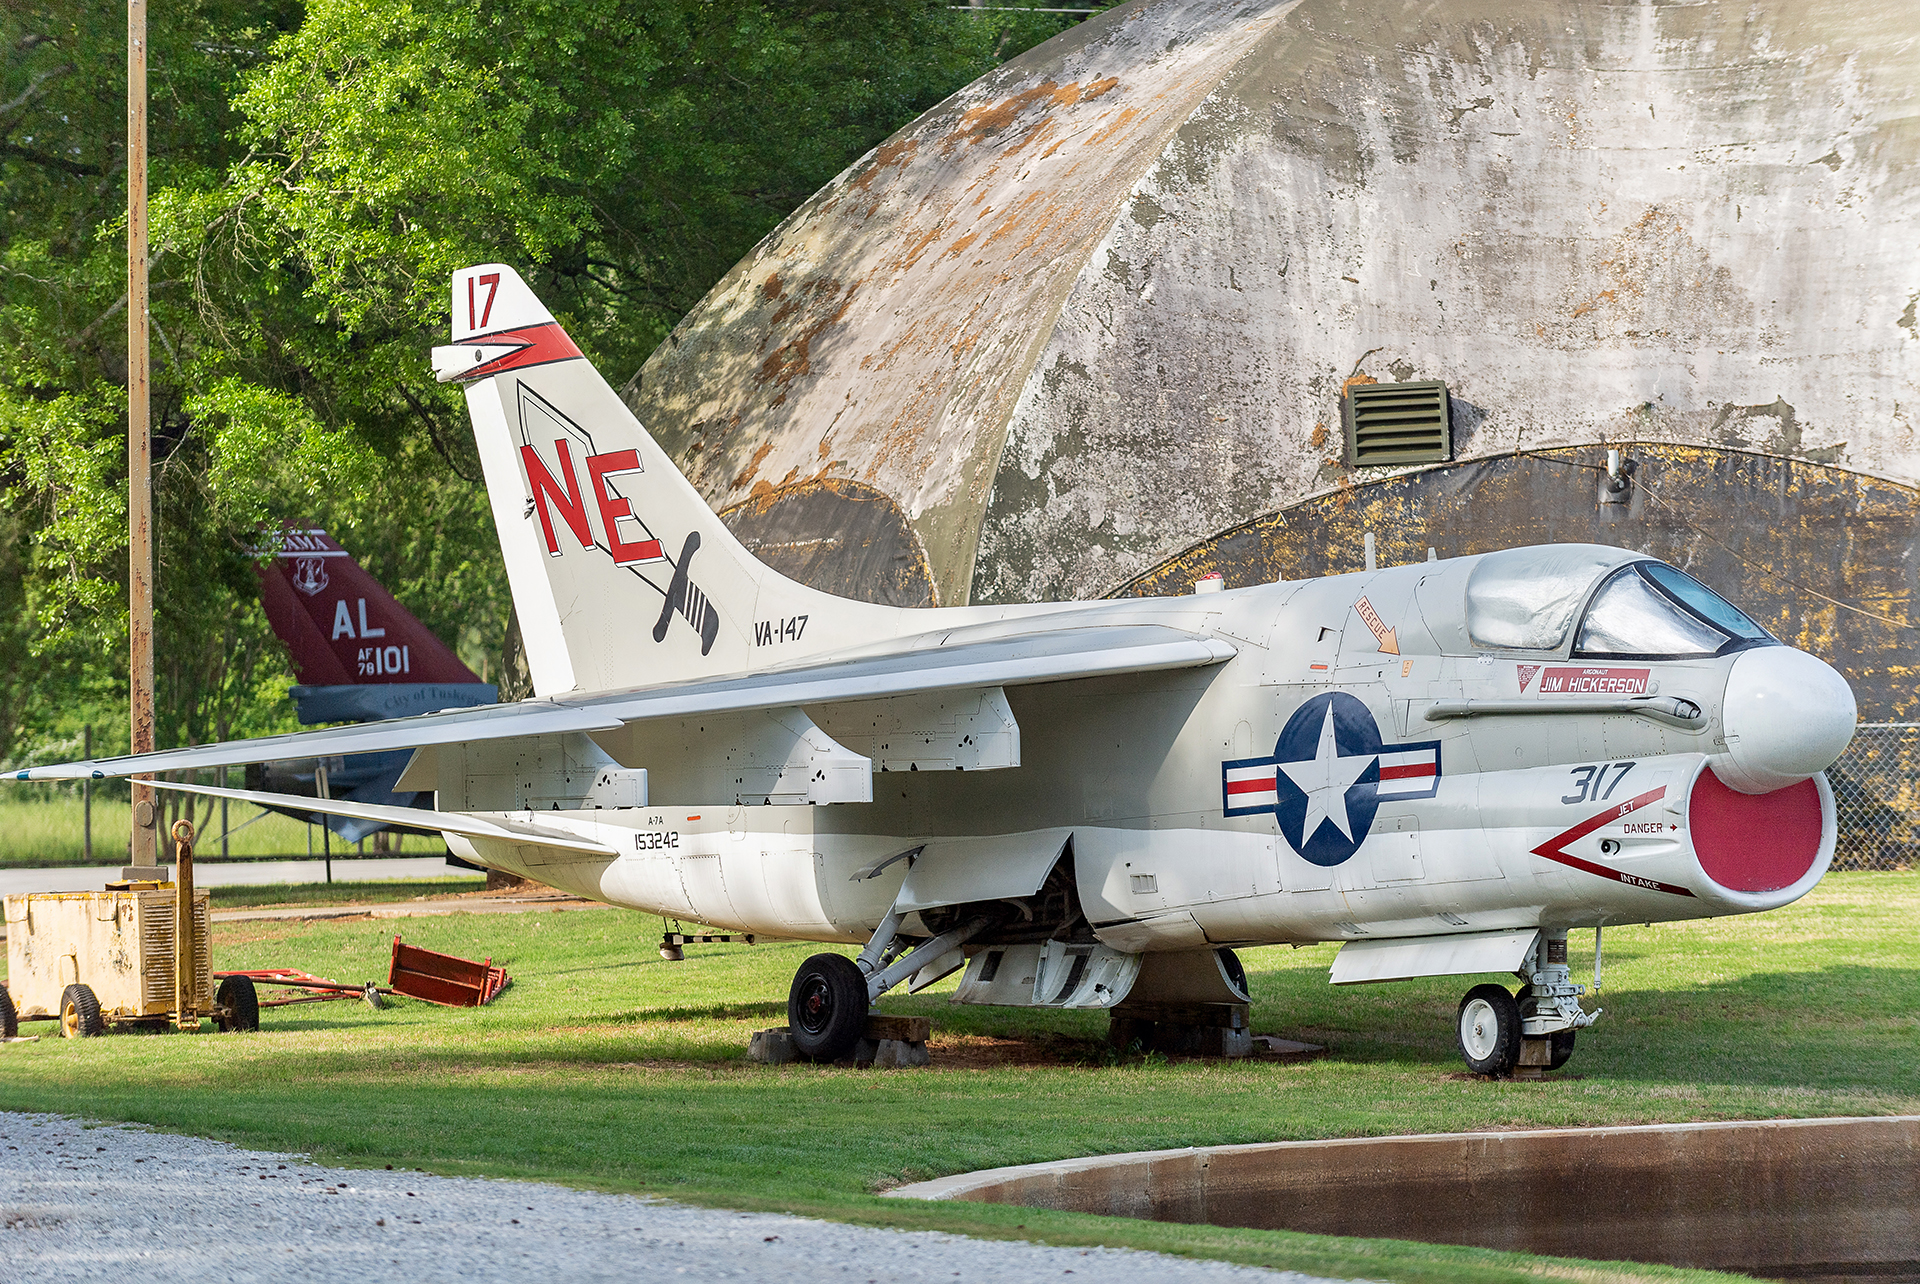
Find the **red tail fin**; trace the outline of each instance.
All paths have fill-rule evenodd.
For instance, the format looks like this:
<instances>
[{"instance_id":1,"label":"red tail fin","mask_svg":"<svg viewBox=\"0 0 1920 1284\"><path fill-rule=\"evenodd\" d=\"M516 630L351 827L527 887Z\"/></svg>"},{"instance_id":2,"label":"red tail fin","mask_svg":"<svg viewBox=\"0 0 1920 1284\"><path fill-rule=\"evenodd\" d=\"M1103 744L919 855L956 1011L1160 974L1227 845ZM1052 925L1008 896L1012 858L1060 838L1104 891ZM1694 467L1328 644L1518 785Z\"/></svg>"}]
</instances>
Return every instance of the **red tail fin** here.
<instances>
[{"instance_id":1,"label":"red tail fin","mask_svg":"<svg viewBox=\"0 0 1920 1284\"><path fill-rule=\"evenodd\" d=\"M483 680L413 616L323 530L290 527L283 532L283 548L272 564L259 568L262 599L270 625L288 647L300 683L311 686L418 684L477 684Z\"/></svg>"}]
</instances>

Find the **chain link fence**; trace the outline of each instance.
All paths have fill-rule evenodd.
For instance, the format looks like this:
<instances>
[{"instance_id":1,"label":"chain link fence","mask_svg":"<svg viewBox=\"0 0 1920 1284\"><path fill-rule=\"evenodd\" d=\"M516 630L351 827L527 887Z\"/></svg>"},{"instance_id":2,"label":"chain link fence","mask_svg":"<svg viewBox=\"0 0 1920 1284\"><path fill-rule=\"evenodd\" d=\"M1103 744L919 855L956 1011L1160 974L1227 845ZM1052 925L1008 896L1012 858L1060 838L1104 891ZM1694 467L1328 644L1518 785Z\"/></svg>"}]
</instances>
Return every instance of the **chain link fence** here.
<instances>
[{"instance_id":1,"label":"chain link fence","mask_svg":"<svg viewBox=\"0 0 1920 1284\"><path fill-rule=\"evenodd\" d=\"M1838 833L1834 870L1920 870L1920 723L1861 723L1848 750L1827 772L1835 797Z\"/></svg>"}]
</instances>

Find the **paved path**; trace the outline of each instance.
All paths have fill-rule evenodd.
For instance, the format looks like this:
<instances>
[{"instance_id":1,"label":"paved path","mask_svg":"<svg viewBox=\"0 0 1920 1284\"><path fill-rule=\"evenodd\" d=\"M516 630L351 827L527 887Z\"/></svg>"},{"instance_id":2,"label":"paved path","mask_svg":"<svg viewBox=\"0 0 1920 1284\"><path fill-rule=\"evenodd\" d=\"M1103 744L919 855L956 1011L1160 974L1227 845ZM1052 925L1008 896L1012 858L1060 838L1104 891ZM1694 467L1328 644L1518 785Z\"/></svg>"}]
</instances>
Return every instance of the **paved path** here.
<instances>
[{"instance_id":1,"label":"paved path","mask_svg":"<svg viewBox=\"0 0 1920 1284\"><path fill-rule=\"evenodd\" d=\"M214 922L274 920L289 921L313 921L352 918L388 919L444 916L456 914L514 914L607 908L602 903L551 890L537 892L451 897L441 900L391 902L353 905L300 905L217 909L212 912ZM6 926L0 923L0 944L7 939Z\"/></svg>"},{"instance_id":2,"label":"paved path","mask_svg":"<svg viewBox=\"0 0 1920 1284\"><path fill-rule=\"evenodd\" d=\"M406 1171L326 1169L295 1156L241 1150L216 1142L118 1127L89 1127L55 1116L0 1113L0 1278L13 1282L91 1280L194 1284L233 1281L363 1284L495 1284L741 1278L796 1284L939 1280L1004 1284L1085 1280L1148 1284L1335 1284L1311 1277L1124 1250L1087 1250L850 1226L773 1214L741 1214L524 1182L442 1178Z\"/></svg>"},{"instance_id":3,"label":"paved path","mask_svg":"<svg viewBox=\"0 0 1920 1284\"><path fill-rule=\"evenodd\" d=\"M440 900L325 906L308 905L214 910L214 921L278 920L316 920L354 917L391 918L439 916L463 913L507 914L608 908L605 904L559 892L519 895L473 896Z\"/></svg>"},{"instance_id":4,"label":"paved path","mask_svg":"<svg viewBox=\"0 0 1920 1284\"><path fill-rule=\"evenodd\" d=\"M321 861L290 860L284 861L196 861L195 880L198 886L308 884L325 882L325 864ZM100 890L107 881L120 878L120 865L36 869L0 868L0 895L40 892ZM334 879L344 882L435 879L467 871L447 865L443 856L336 859L333 863Z\"/></svg>"}]
</instances>

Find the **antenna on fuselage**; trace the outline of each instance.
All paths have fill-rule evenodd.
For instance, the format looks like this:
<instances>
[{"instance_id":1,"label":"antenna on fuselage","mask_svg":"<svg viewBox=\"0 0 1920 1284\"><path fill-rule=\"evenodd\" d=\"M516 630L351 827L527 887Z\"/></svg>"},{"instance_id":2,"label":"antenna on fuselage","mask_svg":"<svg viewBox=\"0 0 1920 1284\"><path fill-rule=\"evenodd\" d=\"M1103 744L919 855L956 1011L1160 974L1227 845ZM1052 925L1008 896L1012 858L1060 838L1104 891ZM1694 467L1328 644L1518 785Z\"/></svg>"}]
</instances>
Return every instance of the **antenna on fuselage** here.
<instances>
[{"instance_id":1,"label":"antenna on fuselage","mask_svg":"<svg viewBox=\"0 0 1920 1284\"><path fill-rule=\"evenodd\" d=\"M1376 545L1376 539L1373 532L1365 532L1364 541L1365 571L1372 572L1377 570Z\"/></svg>"}]
</instances>

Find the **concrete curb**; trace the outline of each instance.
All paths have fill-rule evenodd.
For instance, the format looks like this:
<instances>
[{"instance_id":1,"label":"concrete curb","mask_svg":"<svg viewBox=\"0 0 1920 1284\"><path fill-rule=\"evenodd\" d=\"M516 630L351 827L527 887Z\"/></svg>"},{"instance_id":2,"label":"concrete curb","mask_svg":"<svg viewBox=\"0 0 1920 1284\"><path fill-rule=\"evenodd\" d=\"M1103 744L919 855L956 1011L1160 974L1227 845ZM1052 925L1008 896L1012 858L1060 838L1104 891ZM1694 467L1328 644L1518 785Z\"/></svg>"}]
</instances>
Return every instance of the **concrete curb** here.
<instances>
[{"instance_id":1,"label":"concrete curb","mask_svg":"<svg viewBox=\"0 0 1920 1284\"><path fill-rule=\"evenodd\" d=\"M896 1188L888 1198L973 1200L1177 1222L1408 1239L1604 1260L1634 1260L1771 1275L1920 1273L1920 1115L1623 1126L1242 1144L1081 1158L967 1173Z\"/></svg>"}]
</instances>

